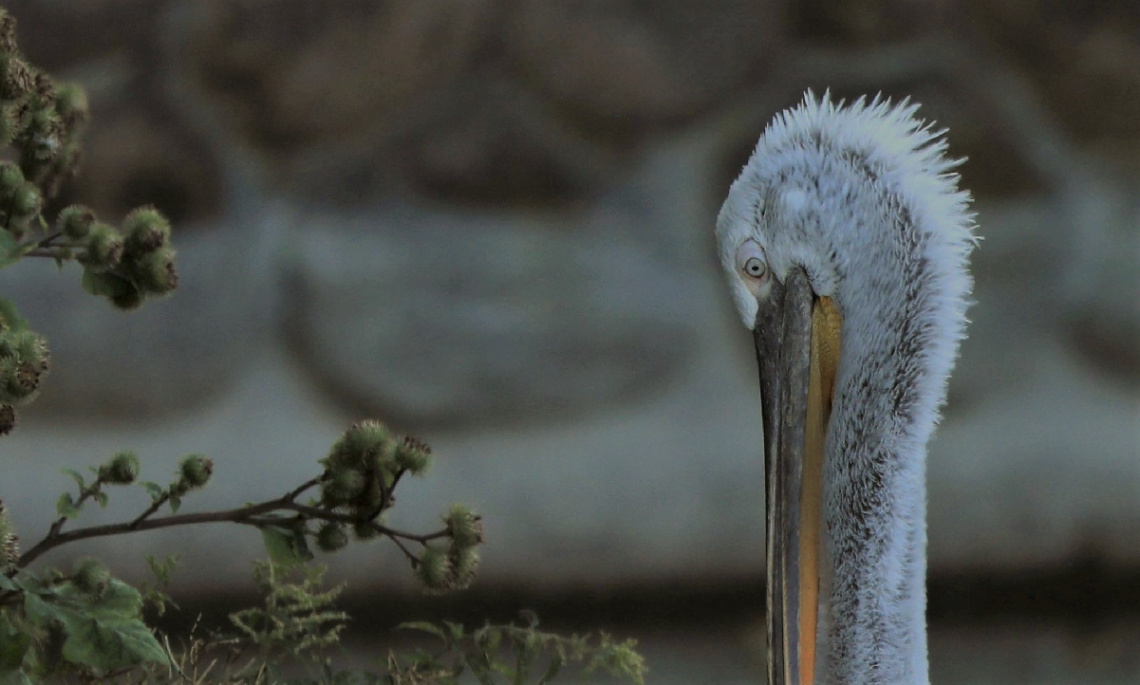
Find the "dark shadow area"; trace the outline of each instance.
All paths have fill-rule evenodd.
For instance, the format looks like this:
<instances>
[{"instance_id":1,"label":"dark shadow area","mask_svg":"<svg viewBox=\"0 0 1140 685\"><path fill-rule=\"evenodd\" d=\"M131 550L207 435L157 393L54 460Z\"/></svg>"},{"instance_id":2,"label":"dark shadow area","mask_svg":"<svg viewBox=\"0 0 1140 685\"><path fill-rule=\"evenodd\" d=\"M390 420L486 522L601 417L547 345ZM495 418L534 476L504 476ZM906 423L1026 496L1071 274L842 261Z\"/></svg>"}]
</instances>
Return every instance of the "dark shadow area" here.
<instances>
[{"instance_id":1,"label":"dark shadow area","mask_svg":"<svg viewBox=\"0 0 1140 685\"><path fill-rule=\"evenodd\" d=\"M669 629L696 631L717 627L761 623L764 601L762 579L744 578L730 582L663 582L601 588L583 586L555 591L533 588L485 587L443 596L348 589L338 604L353 617L350 633L389 631L404 621L448 619L471 625L514 621L524 609L536 612L545 625L568 631L605 630L623 632ZM1039 621L1092 630L1107 624L1140 622L1140 569L1114 569L1092 558L1049 569L1003 575L961 573L934 577L928 583L928 621L934 629ZM161 630L183 635L199 617L203 628L228 626L227 614L258 601L252 594L214 592L208 601L176 595L175 599L182 608L154 621Z\"/></svg>"}]
</instances>

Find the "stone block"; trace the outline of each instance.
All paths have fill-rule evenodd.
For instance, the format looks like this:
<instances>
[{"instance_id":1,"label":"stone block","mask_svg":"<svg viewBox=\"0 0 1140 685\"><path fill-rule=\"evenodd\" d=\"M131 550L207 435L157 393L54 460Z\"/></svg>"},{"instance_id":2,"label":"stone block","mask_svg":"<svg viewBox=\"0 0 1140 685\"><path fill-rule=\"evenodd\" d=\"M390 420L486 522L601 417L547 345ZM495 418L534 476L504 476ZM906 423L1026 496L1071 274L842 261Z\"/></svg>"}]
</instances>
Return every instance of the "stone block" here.
<instances>
[{"instance_id":1,"label":"stone block","mask_svg":"<svg viewBox=\"0 0 1140 685\"><path fill-rule=\"evenodd\" d=\"M622 237L622 224L645 220L619 203L602 202L579 213L553 215L523 212L466 212L391 204L354 215L313 213L301 217L295 236L299 247L290 290L290 335L305 362L327 388L350 405L410 426L524 423L535 419L562 420L585 411L597 412L667 387L692 356L694 331L687 315L693 304L676 285L686 273Z\"/></svg>"}]
</instances>

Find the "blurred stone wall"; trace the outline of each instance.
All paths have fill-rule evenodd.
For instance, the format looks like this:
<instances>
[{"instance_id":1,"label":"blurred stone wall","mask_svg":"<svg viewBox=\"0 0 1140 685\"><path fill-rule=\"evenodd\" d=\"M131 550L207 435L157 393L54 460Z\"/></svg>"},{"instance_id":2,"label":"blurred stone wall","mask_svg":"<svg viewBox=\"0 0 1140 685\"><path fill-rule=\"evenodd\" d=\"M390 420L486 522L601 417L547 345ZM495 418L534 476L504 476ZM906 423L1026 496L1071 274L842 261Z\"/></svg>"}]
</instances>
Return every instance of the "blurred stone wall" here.
<instances>
[{"instance_id":1,"label":"blurred stone wall","mask_svg":"<svg viewBox=\"0 0 1140 685\"><path fill-rule=\"evenodd\" d=\"M174 219L183 275L178 295L126 318L81 295L72 271L22 267L0 281L52 343L55 370L1 472L5 488L47 448L70 466L80 445L175 444L230 454L235 498L249 482L291 483L259 475L254 453L331 440L335 426L368 414L421 433L450 461L433 479L455 478L422 497L474 499L504 542L486 563L491 579L550 577L560 581L758 573L762 513L754 361L721 289L712 250L712 225L719 202L767 120L810 87L842 94L912 95L943 126L978 204L982 246L975 261L978 305L930 464L931 570L1022 568L1090 555L1132 565L1140 560L1140 4L961 0L556 2L552 0L125 0L76 3L25 0L5 3L19 21L19 41L34 63L89 87L94 109L84 173L65 193L111 217L151 201ZM281 388L310 397L315 423L279 420L297 409ZM38 525L51 511L30 500L10 505ZM97 418L104 432L85 442Z\"/></svg>"}]
</instances>

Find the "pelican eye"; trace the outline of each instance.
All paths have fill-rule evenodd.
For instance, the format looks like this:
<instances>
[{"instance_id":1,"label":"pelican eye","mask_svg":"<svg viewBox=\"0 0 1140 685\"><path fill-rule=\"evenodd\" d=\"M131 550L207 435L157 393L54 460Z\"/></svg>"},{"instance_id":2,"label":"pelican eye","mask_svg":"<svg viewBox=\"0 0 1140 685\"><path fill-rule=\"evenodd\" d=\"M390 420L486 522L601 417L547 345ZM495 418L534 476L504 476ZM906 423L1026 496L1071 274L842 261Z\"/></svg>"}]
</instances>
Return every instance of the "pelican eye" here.
<instances>
[{"instance_id":1,"label":"pelican eye","mask_svg":"<svg viewBox=\"0 0 1140 685\"><path fill-rule=\"evenodd\" d=\"M761 281L767 278L768 267L761 249L758 244L750 240L740 246L737 252L737 265L746 277L754 281Z\"/></svg>"},{"instance_id":2,"label":"pelican eye","mask_svg":"<svg viewBox=\"0 0 1140 685\"><path fill-rule=\"evenodd\" d=\"M747 260L744 265L744 271L749 277L760 279L766 274L767 268L765 264L758 258L752 257Z\"/></svg>"}]
</instances>

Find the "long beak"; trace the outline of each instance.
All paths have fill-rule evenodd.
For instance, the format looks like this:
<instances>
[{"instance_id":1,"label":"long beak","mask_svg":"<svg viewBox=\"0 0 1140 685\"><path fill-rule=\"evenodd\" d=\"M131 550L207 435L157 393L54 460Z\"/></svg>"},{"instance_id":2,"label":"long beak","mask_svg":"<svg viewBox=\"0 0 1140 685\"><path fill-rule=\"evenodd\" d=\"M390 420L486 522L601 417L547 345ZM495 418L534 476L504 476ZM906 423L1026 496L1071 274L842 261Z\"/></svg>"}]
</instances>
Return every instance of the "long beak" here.
<instances>
[{"instance_id":1,"label":"long beak","mask_svg":"<svg viewBox=\"0 0 1140 685\"><path fill-rule=\"evenodd\" d=\"M770 685L810 685L814 682L821 573L820 554L824 442L839 359L839 312L829 298L814 298L805 273L795 269L783 284L773 283L773 293L760 304L754 335L759 366L765 446L766 496L768 681Z\"/></svg>"}]
</instances>

